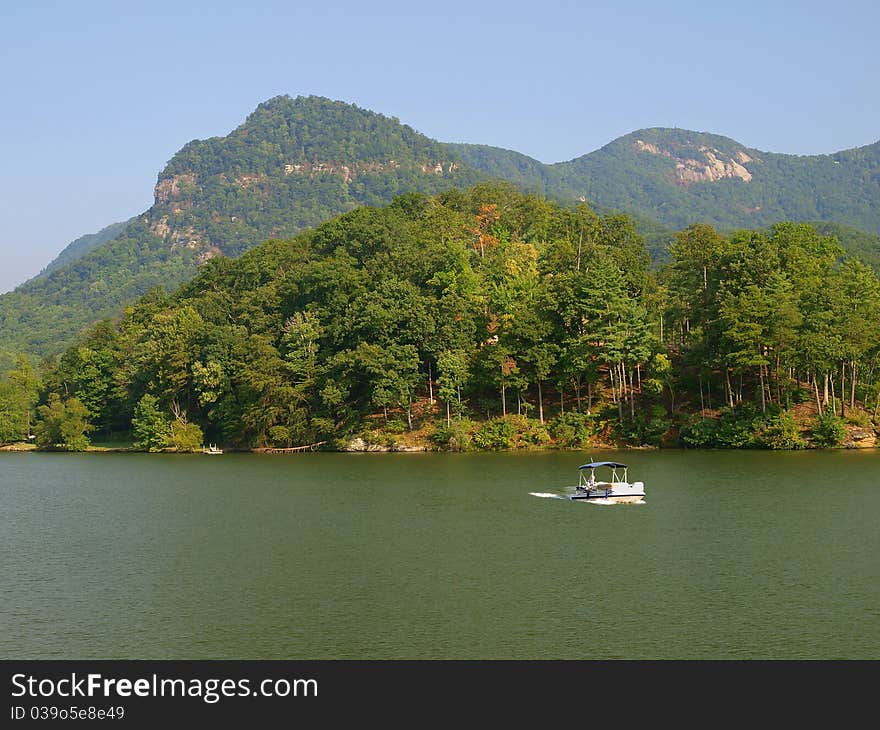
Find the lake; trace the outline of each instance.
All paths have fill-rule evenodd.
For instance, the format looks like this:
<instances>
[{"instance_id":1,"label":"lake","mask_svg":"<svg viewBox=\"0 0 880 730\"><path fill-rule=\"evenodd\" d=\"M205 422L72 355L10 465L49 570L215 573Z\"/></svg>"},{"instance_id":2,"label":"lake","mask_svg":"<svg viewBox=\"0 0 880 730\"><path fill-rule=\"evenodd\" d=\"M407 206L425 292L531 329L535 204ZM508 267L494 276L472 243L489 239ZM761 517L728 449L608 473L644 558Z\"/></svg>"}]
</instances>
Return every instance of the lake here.
<instances>
[{"instance_id":1,"label":"lake","mask_svg":"<svg viewBox=\"0 0 880 730\"><path fill-rule=\"evenodd\" d=\"M175 658L292 659L628 659L880 659L880 451L743 452L667 450L599 453L361 454L309 453L292 455L0 454L0 657L7 659ZM529 492L557 492L577 482L577 466L590 458L624 460L632 478L646 482L646 504L605 506L534 497Z\"/></svg>"}]
</instances>

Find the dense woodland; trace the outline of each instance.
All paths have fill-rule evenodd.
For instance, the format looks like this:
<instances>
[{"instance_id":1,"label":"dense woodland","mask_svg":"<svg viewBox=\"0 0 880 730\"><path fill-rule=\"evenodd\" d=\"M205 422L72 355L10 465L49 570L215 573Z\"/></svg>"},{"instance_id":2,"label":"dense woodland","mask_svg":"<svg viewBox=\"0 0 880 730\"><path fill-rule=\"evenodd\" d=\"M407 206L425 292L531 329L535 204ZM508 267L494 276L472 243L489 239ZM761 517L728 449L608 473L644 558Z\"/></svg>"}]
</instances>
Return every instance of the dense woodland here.
<instances>
[{"instance_id":1,"label":"dense woodland","mask_svg":"<svg viewBox=\"0 0 880 730\"><path fill-rule=\"evenodd\" d=\"M154 205L138 217L73 242L41 275L0 297L0 372L11 368L19 351L42 357L58 353L74 341L82 329L102 317L111 317L158 285L170 292L197 274L200 264L213 255L237 256L270 238L287 238L361 205L386 205L397 195L416 192L432 195L500 178L569 207L584 199L605 215L621 209L634 217L654 262L666 262L672 233L694 221L710 222L726 232L740 227L761 228L780 220L846 221L864 230L833 223L821 224L847 249L880 269L880 143L831 155L804 157L756 152L724 137L685 130L642 129L572 161L546 165L521 154L492 147L440 143L393 119L349 104L318 97L279 97L261 103L244 123L224 137L192 141L175 154L159 175ZM728 159L748 152L751 182L728 178L684 186L676 178L678 158L706 162L709 149ZM640 151L636 139L656 145L662 155Z\"/></svg>"},{"instance_id":2,"label":"dense woodland","mask_svg":"<svg viewBox=\"0 0 880 730\"><path fill-rule=\"evenodd\" d=\"M438 449L503 448L544 445L577 448L606 444L784 448L839 445L852 425L870 429L880 407L880 286L876 272L809 225L782 223L767 231L742 230L724 236L708 225L694 225L676 234L667 265L654 269L632 219L624 215L599 215L584 204L572 210L504 184L483 184L466 191L401 195L385 208L360 207L289 239L268 241L236 259L219 256L207 262L194 279L171 294L155 288L117 319L102 321L64 353L35 367L23 356L0 385L0 441L24 440L32 433L40 447L79 449L92 439L131 438L138 448L191 450L208 441L241 448L322 443L341 448L354 438L385 447L427 443Z\"/></svg>"}]
</instances>

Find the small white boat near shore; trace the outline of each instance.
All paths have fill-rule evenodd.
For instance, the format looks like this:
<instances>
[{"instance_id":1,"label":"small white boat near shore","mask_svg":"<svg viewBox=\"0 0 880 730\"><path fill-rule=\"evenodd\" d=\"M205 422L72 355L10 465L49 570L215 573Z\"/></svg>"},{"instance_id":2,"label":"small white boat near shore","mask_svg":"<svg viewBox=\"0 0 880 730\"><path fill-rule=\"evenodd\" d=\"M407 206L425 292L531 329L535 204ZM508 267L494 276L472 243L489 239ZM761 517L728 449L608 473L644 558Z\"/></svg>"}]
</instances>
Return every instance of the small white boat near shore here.
<instances>
[{"instance_id":1,"label":"small white boat near shore","mask_svg":"<svg viewBox=\"0 0 880 730\"><path fill-rule=\"evenodd\" d=\"M579 481L573 492L568 497L572 500L582 500L608 504L622 504L643 503L645 495L644 483L640 481L629 483L626 465L616 462L591 462L579 466ZM607 481L596 478L596 469L611 469L611 474ZM622 469L622 474L617 471Z\"/></svg>"},{"instance_id":2,"label":"small white boat near shore","mask_svg":"<svg viewBox=\"0 0 880 730\"><path fill-rule=\"evenodd\" d=\"M223 450L219 448L214 444L207 447L202 449L202 453L207 454L222 454Z\"/></svg>"}]
</instances>

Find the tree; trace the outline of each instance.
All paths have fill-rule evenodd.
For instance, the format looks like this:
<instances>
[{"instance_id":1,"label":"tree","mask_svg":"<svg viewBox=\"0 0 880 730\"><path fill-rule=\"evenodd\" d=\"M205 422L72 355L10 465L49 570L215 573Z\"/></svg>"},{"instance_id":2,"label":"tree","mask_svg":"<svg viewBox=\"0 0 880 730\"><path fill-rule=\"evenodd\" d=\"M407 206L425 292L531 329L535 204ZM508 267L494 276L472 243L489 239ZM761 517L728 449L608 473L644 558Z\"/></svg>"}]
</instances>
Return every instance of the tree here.
<instances>
[{"instance_id":1,"label":"tree","mask_svg":"<svg viewBox=\"0 0 880 730\"><path fill-rule=\"evenodd\" d=\"M3 380L0 384L0 444L25 440L29 434L28 415L29 410L22 402L21 393L13 384Z\"/></svg>"},{"instance_id":2,"label":"tree","mask_svg":"<svg viewBox=\"0 0 880 730\"><path fill-rule=\"evenodd\" d=\"M409 429L413 429L412 414L412 406L415 389L420 381L418 355L414 345L395 345L384 347L362 342L354 353L355 361L367 376L369 384L372 404L383 409L387 421L387 407L399 407L405 411Z\"/></svg>"},{"instance_id":3,"label":"tree","mask_svg":"<svg viewBox=\"0 0 880 730\"><path fill-rule=\"evenodd\" d=\"M6 379L0 381L0 443L27 440L31 434L39 391L41 386L39 377L26 355L18 355L16 362L16 367L7 373Z\"/></svg>"},{"instance_id":4,"label":"tree","mask_svg":"<svg viewBox=\"0 0 880 730\"><path fill-rule=\"evenodd\" d=\"M550 374L557 360L558 347L553 342L537 341L526 351L525 359L530 365L538 389L539 421L544 424L543 384Z\"/></svg>"},{"instance_id":5,"label":"tree","mask_svg":"<svg viewBox=\"0 0 880 730\"><path fill-rule=\"evenodd\" d=\"M438 395L446 404L446 413L447 427L451 421L451 410L455 411L456 416L460 419L462 415L462 407L461 391L468 378L468 358L465 350L444 350L438 357L437 361L439 373L438 382L439 386ZM455 404L454 410L451 404Z\"/></svg>"},{"instance_id":6,"label":"tree","mask_svg":"<svg viewBox=\"0 0 880 730\"><path fill-rule=\"evenodd\" d=\"M190 304L166 311L161 311L153 316L149 328L143 332L142 339L134 354L141 370L147 374L157 396L166 407L179 400L190 406L193 402L191 367L196 360L197 340L204 333L205 325L203 318Z\"/></svg>"},{"instance_id":7,"label":"tree","mask_svg":"<svg viewBox=\"0 0 880 730\"><path fill-rule=\"evenodd\" d=\"M39 407L38 411L40 419L35 428L36 444L40 449L55 449L71 451L85 451L89 444L89 438L85 435L95 429L88 420L89 414L88 409L75 396L63 401L57 393L50 393L47 404Z\"/></svg>"},{"instance_id":8,"label":"tree","mask_svg":"<svg viewBox=\"0 0 880 730\"><path fill-rule=\"evenodd\" d=\"M307 385L313 382L316 374L319 343L323 333L318 317L313 313L307 311L296 313L286 320L282 339L288 369L297 384Z\"/></svg>"},{"instance_id":9,"label":"tree","mask_svg":"<svg viewBox=\"0 0 880 730\"><path fill-rule=\"evenodd\" d=\"M201 449L203 445L203 436L201 428L197 424L188 422L186 411L174 401L172 408L175 418L170 427L169 443L177 452L193 452Z\"/></svg>"},{"instance_id":10,"label":"tree","mask_svg":"<svg viewBox=\"0 0 880 730\"><path fill-rule=\"evenodd\" d=\"M855 404L855 396L858 373L857 364L880 340L880 282L871 269L858 260L847 259L831 276L834 307L834 319L832 325L842 344L838 354L840 361L841 416L845 416L844 405L848 398L844 390L848 367L850 387L849 400L852 408Z\"/></svg>"},{"instance_id":11,"label":"tree","mask_svg":"<svg viewBox=\"0 0 880 730\"><path fill-rule=\"evenodd\" d=\"M764 290L753 284L738 293L723 291L720 312L720 319L723 324L727 358L733 367L741 373L754 369L759 373L761 386L760 393L762 411L766 411L766 392L764 386L764 368L770 363L764 346L767 340L768 320L771 315L770 302Z\"/></svg>"},{"instance_id":12,"label":"tree","mask_svg":"<svg viewBox=\"0 0 880 730\"><path fill-rule=\"evenodd\" d=\"M680 303L684 312L690 317L699 317L706 313L706 307L711 301L713 290L717 285L714 271L725 248L725 240L712 226L704 224L693 224L686 229L677 233L669 249L673 257L672 272L672 288Z\"/></svg>"},{"instance_id":13,"label":"tree","mask_svg":"<svg viewBox=\"0 0 880 730\"><path fill-rule=\"evenodd\" d=\"M169 444L178 452L192 452L201 450L203 446L203 434L201 429L197 424L188 422L184 419L179 418L171 423L170 430Z\"/></svg>"},{"instance_id":14,"label":"tree","mask_svg":"<svg viewBox=\"0 0 880 730\"><path fill-rule=\"evenodd\" d=\"M135 408L132 420L132 431L135 448L144 449L151 452L160 451L170 445L171 435L171 425L168 419L159 408L157 399L149 394L145 394L140 400Z\"/></svg>"},{"instance_id":15,"label":"tree","mask_svg":"<svg viewBox=\"0 0 880 730\"><path fill-rule=\"evenodd\" d=\"M40 378L27 355L19 354L16 359L16 367L6 375L15 392L15 398L18 409L23 412L25 423L25 438L29 437L36 403L41 385Z\"/></svg>"}]
</instances>

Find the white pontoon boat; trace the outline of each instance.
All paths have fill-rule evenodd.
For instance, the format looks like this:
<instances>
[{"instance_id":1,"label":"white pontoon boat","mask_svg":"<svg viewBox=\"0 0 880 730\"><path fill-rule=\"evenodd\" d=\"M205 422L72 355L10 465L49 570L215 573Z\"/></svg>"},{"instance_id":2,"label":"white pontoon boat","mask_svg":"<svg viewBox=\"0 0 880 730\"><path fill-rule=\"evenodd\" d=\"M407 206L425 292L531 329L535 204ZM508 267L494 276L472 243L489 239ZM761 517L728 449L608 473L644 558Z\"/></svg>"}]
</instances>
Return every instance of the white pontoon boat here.
<instances>
[{"instance_id":1,"label":"white pontoon boat","mask_svg":"<svg viewBox=\"0 0 880 730\"><path fill-rule=\"evenodd\" d=\"M632 503L641 502L645 497L644 483L640 481L629 483L627 476L627 465L615 462L590 462L579 467L579 483L569 498L573 500L591 500L618 503ZM597 480L595 471L599 468L611 468L610 481ZM618 473L619 468L623 470L622 475Z\"/></svg>"}]
</instances>

